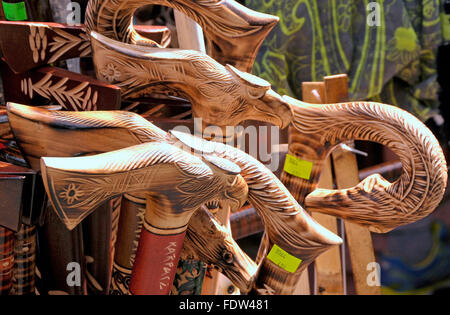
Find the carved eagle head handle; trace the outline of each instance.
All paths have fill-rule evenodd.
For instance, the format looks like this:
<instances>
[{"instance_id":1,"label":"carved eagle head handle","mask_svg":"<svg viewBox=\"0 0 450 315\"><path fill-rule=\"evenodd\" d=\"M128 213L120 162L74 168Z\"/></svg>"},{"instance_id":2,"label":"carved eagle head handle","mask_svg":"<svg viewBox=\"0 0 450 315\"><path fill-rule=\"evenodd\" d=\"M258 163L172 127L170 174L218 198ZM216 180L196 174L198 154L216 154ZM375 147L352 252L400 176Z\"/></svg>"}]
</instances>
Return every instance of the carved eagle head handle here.
<instances>
[{"instance_id":1,"label":"carved eagle head handle","mask_svg":"<svg viewBox=\"0 0 450 315\"><path fill-rule=\"evenodd\" d=\"M250 291L256 276L258 266L239 246L233 238L230 231L223 225L219 223L209 210L202 208L193 215L189 225L184 243L183 254L182 258L194 258L206 263L210 264L224 275L244 294Z\"/></svg>"},{"instance_id":2,"label":"carved eagle head handle","mask_svg":"<svg viewBox=\"0 0 450 315\"><path fill-rule=\"evenodd\" d=\"M97 76L99 79L121 87L123 97L132 98L155 93L170 94L185 97L191 102L194 116L202 118L204 123L224 128L228 126L235 126L244 120L257 120L273 124L282 128L288 127L292 119L292 110L290 105L279 95L271 89L270 83L253 75L241 71L230 65L223 66L209 56L196 51L187 50L151 48L125 44L108 38L92 31L91 40L93 51L93 58Z\"/></svg>"}]
</instances>

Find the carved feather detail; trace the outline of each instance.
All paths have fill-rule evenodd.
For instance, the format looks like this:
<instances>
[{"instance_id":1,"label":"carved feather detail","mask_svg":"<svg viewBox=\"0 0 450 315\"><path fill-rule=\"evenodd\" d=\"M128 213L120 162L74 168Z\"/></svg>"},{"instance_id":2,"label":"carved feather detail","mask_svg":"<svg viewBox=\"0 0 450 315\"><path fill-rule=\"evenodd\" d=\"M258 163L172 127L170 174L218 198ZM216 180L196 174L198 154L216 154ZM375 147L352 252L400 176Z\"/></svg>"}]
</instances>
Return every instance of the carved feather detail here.
<instances>
[{"instance_id":1,"label":"carved feather detail","mask_svg":"<svg viewBox=\"0 0 450 315\"><path fill-rule=\"evenodd\" d=\"M71 229L75 226L103 202L127 192L151 191L152 189L167 190L174 189L173 184L194 181L211 183L213 173L201 160L185 152L170 145L158 143L147 143L131 148L94 156L75 158L42 158L43 177L48 181L47 187L50 193L52 202L59 215ZM176 209L197 209L205 200L194 198L196 192L179 190L173 196ZM71 202L64 196L72 196ZM160 165L167 165L168 167L161 169ZM65 195L57 191L68 191Z\"/></svg>"},{"instance_id":2,"label":"carved feather detail","mask_svg":"<svg viewBox=\"0 0 450 315\"><path fill-rule=\"evenodd\" d=\"M306 197L306 207L310 210L331 214L368 226L375 232L387 232L398 226L416 221L426 216L437 207L442 198L447 182L447 165L439 143L429 129L414 116L398 108L377 103L363 102L316 106L290 99L290 103L295 107L295 128L303 134L320 135L320 144L329 148L322 153L326 155L337 144L347 140L360 140L373 141L387 146L398 156L402 164L403 171L400 177L393 183L388 182L379 175L370 176L353 188L342 190L316 190ZM336 203L344 207L336 207Z\"/></svg>"}]
</instances>

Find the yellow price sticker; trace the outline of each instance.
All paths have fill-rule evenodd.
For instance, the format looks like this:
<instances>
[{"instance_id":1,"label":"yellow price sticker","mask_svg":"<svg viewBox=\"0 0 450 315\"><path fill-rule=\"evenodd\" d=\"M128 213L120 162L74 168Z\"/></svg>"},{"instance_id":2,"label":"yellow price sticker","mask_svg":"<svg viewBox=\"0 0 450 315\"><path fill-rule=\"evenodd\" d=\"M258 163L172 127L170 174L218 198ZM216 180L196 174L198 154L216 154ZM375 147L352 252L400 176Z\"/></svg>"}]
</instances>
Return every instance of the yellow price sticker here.
<instances>
[{"instance_id":1,"label":"yellow price sticker","mask_svg":"<svg viewBox=\"0 0 450 315\"><path fill-rule=\"evenodd\" d=\"M267 257L268 259L283 269L289 272L293 273L297 270L300 265L302 261L302 260L290 254L282 249L278 246L274 245Z\"/></svg>"},{"instance_id":2,"label":"yellow price sticker","mask_svg":"<svg viewBox=\"0 0 450 315\"><path fill-rule=\"evenodd\" d=\"M313 163L309 161L303 160L287 153L284 167L284 171L287 173L300 178L308 180L310 179Z\"/></svg>"}]
</instances>

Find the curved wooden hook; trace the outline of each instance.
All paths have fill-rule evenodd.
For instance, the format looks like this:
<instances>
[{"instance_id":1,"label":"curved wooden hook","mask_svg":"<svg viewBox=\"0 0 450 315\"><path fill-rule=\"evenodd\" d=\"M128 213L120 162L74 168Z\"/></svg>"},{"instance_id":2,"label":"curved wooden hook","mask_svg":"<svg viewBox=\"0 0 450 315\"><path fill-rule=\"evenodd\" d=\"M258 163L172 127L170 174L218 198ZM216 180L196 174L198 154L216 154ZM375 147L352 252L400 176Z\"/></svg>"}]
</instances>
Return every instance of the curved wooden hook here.
<instances>
[{"instance_id":1,"label":"curved wooden hook","mask_svg":"<svg viewBox=\"0 0 450 315\"><path fill-rule=\"evenodd\" d=\"M132 19L136 10L142 6L151 4L167 6L176 9L190 17L203 28L208 44L208 54L223 64L230 64L242 70L250 72L259 49L263 41L279 20L278 17L257 12L249 9L232 0L95 0L91 0L88 4L86 14L86 24L89 31L95 31L112 39L131 44L159 47L156 43L140 36L133 27Z\"/></svg>"},{"instance_id":2,"label":"curved wooden hook","mask_svg":"<svg viewBox=\"0 0 450 315\"><path fill-rule=\"evenodd\" d=\"M287 97L285 98L294 108L294 119L293 126L302 134L292 140L294 152L302 152L300 158L313 163L310 182L318 182L312 179L319 177L325 159L335 146L350 140L362 140L376 142L386 146L399 156L404 170L401 175L394 183L390 183L378 174L370 176L353 188L342 190L328 190L309 188L313 192L306 196L305 206L309 210L334 215L369 227L372 232L384 233L402 225L414 222L430 214L439 204L443 196L447 183L447 164L439 143L430 130L414 116L403 110L392 106L376 103L360 102L326 105L315 105L302 102Z\"/></svg>"}]
</instances>

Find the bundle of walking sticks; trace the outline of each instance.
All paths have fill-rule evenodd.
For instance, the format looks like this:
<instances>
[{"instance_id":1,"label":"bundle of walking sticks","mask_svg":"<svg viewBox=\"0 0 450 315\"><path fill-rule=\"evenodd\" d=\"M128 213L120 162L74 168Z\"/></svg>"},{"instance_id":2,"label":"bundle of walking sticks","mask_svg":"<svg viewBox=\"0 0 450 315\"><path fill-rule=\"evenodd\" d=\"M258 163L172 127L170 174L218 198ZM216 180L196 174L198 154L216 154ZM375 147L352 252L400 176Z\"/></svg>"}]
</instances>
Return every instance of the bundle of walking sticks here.
<instances>
[{"instance_id":1,"label":"bundle of walking sticks","mask_svg":"<svg viewBox=\"0 0 450 315\"><path fill-rule=\"evenodd\" d=\"M303 272L324 252L342 243L342 239L311 217L310 212L318 212L344 219L380 234L426 217L440 204L447 182L447 166L441 147L431 131L414 116L393 106L363 101L332 104L312 104L277 94L268 82L250 73L261 44L278 21L276 17L252 11L232 0L89 0L84 25L0 21L1 68L6 104L0 112L1 158L0 173L0 289L2 294L89 294L152 295L217 293L221 282L207 276L212 268L222 275L242 294L293 294ZM401 161L398 179L391 183L379 174L372 174L353 187L342 189L318 189L320 178L332 149L355 140L371 141L389 147ZM282 181L258 158L233 145L227 130L247 122L272 125L289 132L289 152ZM199 24L205 34L206 52L169 47L171 32L164 26L133 26L133 16L137 9L148 4L172 7ZM53 66L59 62L80 57L93 63L96 76L76 73ZM235 242L239 238L264 231L257 258L253 259ZM201 128L200 136L188 132ZM258 136L260 146L266 140Z\"/></svg>"}]
</instances>

